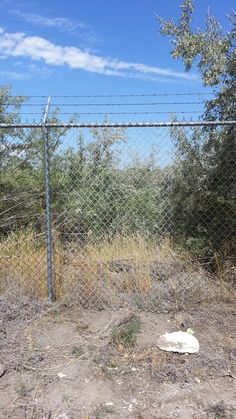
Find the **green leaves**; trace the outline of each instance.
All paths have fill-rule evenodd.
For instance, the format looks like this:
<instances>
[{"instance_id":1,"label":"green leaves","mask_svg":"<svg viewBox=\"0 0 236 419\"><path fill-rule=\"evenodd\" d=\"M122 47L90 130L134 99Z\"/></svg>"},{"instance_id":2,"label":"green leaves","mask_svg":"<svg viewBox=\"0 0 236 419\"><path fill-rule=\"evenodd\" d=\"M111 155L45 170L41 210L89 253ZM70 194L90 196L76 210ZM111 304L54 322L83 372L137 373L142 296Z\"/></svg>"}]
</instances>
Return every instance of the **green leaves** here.
<instances>
[{"instance_id":1,"label":"green leaves","mask_svg":"<svg viewBox=\"0 0 236 419\"><path fill-rule=\"evenodd\" d=\"M167 201L169 204L171 216L168 216L173 229L173 234L180 239L187 249L197 256L212 254L216 251L224 254L226 246L230 255L234 251L235 245L234 235L236 230L234 209L235 204L236 172L236 135L234 127L207 127L193 130L187 135L183 129L172 129L171 134L177 150L177 161L173 168L168 185ZM171 53L173 58L182 58L186 70L190 70L195 60L204 86L215 86L218 90L214 99L206 102L205 120L236 120L236 49L236 15L234 11L228 18L230 30L224 32L219 22L212 13L207 13L205 29L201 30L192 28L192 19L194 8L193 0L184 0L181 7L180 17L177 23L159 18L160 26L160 33L171 38L173 46Z\"/></svg>"},{"instance_id":2,"label":"green leaves","mask_svg":"<svg viewBox=\"0 0 236 419\"><path fill-rule=\"evenodd\" d=\"M166 21L162 18L158 18L160 25L160 33L164 36L170 37L172 42L173 47L171 54L173 58L182 58L185 66L186 70L191 70L194 60L198 60L197 65L202 78L203 84L211 86L220 84L228 73L229 76L232 72L235 53L235 46L233 47L235 40L235 22L236 18L234 12L230 17L231 31L224 33L222 27L217 19L212 14L207 13L205 30L192 30L191 25L194 8L192 0L186 0L182 3L180 18L176 24L172 21Z\"/></svg>"}]
</instances>

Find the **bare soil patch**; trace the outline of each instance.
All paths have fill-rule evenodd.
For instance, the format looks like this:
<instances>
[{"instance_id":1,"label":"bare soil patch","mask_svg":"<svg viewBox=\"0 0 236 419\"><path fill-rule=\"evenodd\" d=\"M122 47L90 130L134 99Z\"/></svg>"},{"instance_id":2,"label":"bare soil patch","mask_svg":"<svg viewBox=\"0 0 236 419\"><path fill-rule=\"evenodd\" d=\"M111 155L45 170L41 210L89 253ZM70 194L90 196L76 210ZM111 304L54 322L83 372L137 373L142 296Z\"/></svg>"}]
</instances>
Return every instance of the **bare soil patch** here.
<instances>
[{"instance_id":1,"label":"bare soil patch","mask_svg":"<svg viewBox=\"0 0 236 419\"><path fill-rule=\"evenodd\" d=\"M99 311L31 301L15 297L0 297L0 350L0 361L5 367L5 372L0 379L0 418L23 419L77 419L128 418L132 419L171 418L212 418L216 419L236 417L236 308L230 303L226 304L202 305L186 312L160 314L125 310L103 310ZM177 330L185 330L189 327L193 328L200 343L200 353L191 355L163 352L156 347L157 338L160 334ZM115 328L121 324L130 314L135 314L140 322L136 338L128 347L112 337Z\"/></svg>"}]
</instances>

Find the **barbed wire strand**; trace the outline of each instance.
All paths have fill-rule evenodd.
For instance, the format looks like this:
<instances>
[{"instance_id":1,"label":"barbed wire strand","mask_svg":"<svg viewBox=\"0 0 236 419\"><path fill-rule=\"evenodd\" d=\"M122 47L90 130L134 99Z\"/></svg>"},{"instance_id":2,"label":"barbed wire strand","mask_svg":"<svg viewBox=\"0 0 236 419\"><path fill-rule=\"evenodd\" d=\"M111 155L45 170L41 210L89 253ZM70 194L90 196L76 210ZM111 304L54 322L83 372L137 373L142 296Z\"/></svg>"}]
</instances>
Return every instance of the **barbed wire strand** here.
<instances>
[{"instance_id":1,"label":"barbed wire strand","mask_svg":"<svg viewBox=\"0 0 236 419\"><path fill-rule=\"evenodd\" d=\"M198 114L202 112L200 111L201 110L197 111L196 110L192 111L176 111L172 110L174 111L165 111L167 112L161 111L153 111L133 112L83 112L79 112L79 115L102 115L106 116L113 115L133 115L154 114L183 114L181 115L188 114ZM23 112L19 114L16 114L20 116L23 115L29 115L42 116L42 114L41 113L29 112ZM61 112L57 115L69 115L73 116L74 115L70 112ZM15 115L15 113L12 113L8 112L7 115Z\"/></svg>"},{"instance_id":2,"label":"barbed wire strand","mask_svg":"<svg viewBox=\"0 0 236 419\"><path fill-rule=\"evenodd\" d=\"M140 93L134 94L136 93L114 94L110 94L82 95L51 95L52 98L101 98L122 97L158 97L158 96L162 97L179 96L189 96L200 95L204 96L209 95L213 95L216 93L212 92L189 92L185 93ZM21 98L19 99L28 98L48 98L48 95L10 95L7 97L14 98Z\"/></svg>"},{"instance_id":3,"label":"barbed wire strand","mask_svg":"<svg viewBox=\"0 0 236 419\"><path fill-rule=\"evenodd\" d=\"M144 106L169 105L167 106L174 105L190 105L203 104L206 102L204 101L189 101L187 102L151 102L129 103L59 103L51 104L51 107L63 106L66 107L72 107L93 106L109 106L107 107L114 106ZM42 107L45 105L41 103L40 104L34 103L33 103L22 104L23 107ZM2 103L3 106L13 106L13 104L9 103Z\"/></svg>"}]
</instances>

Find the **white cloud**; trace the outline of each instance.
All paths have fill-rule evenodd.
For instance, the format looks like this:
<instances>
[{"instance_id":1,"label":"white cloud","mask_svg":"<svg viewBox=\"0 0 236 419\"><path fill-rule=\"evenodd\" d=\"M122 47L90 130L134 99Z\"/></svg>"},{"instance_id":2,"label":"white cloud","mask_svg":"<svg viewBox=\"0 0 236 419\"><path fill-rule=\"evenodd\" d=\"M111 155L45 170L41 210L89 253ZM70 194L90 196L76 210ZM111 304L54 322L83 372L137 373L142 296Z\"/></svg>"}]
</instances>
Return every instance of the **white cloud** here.
<instances>
[{"instance_id":1,"label":"white cloud","mask_svg":"<svg viewBox=\"0 0 236 419\"><path fill-rule=\"evenodd\" d=\"M84 38L88 41L93 42L97 40L97 37L92 27L92 26L78 20L68 18L64 17L46 17L38 14L34 14L16 9L10 9L9 12L13 15L29 23L49 28L57 28L62 31L72 33L76 33Z\"/></svg>"},{"instance_id":2,"label":"white cloud","mask_svg":"<svg viewBox=\"0 0 236 419\"><path fill-rule=\"evenodd\" d=\"M184 80L188 81L196 79L196 75L189 74L184 72L178 72L168 69L151 66L141 63L126 62L121 60L103 57L98 55L93 54L86 50L81 50L80 48L71 46L63 46L53 43L42 37L36 36L28 36L24 33L9 33L2 30L0 33L0 54L7 56L29 58L34 61L43 61L46 65L62 66L66 66L73 69L80 69L90 72L123 77L135 78L158 79L162 78L170 80Z\"/></svg>"}]
</instances>

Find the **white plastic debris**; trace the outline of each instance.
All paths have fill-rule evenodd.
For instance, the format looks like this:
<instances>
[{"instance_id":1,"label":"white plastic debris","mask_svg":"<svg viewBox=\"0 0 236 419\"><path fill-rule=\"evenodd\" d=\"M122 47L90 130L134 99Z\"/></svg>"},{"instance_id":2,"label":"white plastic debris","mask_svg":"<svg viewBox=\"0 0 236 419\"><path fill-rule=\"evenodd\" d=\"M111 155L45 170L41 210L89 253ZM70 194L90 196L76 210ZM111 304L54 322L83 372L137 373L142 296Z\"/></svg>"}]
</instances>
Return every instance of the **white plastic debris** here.
<instances>
[{"instance_id":1,"label":"white plastic debris","mask_svg":"<svg viewBox=\"0 0 236 419\"><path fill-rule=\"evenodd\" d=\"M65 374L61 372L57 373L57 375L60 379L66 377L66 374Z\"/></svg>"},{"instance_id":2,"label":"white plastic debris","mask_svg":"<svg viewBox=\"0 0 236 419\"><path fill-rule=\"evenodd\" d=\"M157 342L157 346L162 350L171 352L186 353L195 353L199 351L199 343L197 339L193 335L194 332L190 329L189 329L185 332L181 331L170 333L166 333L166 334L159 337Z\"/></svg>"}]
</instances>

